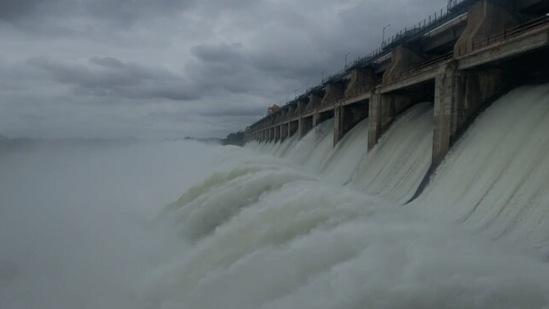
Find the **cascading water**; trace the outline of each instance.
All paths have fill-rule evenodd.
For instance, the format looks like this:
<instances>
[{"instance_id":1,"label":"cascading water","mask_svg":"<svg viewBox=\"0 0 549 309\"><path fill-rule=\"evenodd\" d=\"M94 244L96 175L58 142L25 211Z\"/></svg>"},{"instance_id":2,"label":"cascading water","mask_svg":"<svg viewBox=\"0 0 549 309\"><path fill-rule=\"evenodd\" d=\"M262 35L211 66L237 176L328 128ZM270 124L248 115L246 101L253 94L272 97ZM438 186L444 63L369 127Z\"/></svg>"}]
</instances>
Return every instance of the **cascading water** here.
<instances>
[{"instance_id":1,"label":"cascading water","mask_svg":"<svg viewBox=\"0 0 549 309\"><path fill-rule=\"evenodd\" d=\"M518 88L501 99L482 115L454 147L451 153L437 172L426 192L414 204L437 216L443 215L478 229L487 231L492 238L504 237L517 239L522 241L527 238L531 244L549 251L549 86L544 86Z\"/></svg>"},{"instance_id":2,"label":"cascading water","mask_svg":"<svg viewBox=\"0 0 549 309\"><path fill-rule=\"evenodd\" d=\"M549 266L542 257L517 248L513 238L534 240L528 244L546 249L548 203L549 161L549 118L548 86L520 88L502 98L483 114L453 150L421 197L403 208L401 204L413 195L429 166L432 143L432 109L429 103L417 105L400 117L371 153L366 154L367 119L354 127L337 147L333 149L333 121L325 121L299 141L294 137L276 145L250 143L245 149L229 149L230 165L185 194L163 213L163 217L178 226L185 249L157 272L156 280L149 282L147 298L155 308L514 308L549 308ZM505 236L496 241L476 231L490 230L492 236ZM272 151L282 159L258 154Z\"/></svg>"},{"instance_id":3,"label":"cascading water","mask_svg":"<svg viewBox=\"0 0 549 309\"><path fill-rule=\"evenodd\" d=\"M433 113L432 104L423 103L414 106L398 119L380 140L378 144L365 158L358 167L353 179L354 185L364 191L401 204L405 203L412 198L431 163L431 155L433 135Z\"/></svg>"}]
</instances>

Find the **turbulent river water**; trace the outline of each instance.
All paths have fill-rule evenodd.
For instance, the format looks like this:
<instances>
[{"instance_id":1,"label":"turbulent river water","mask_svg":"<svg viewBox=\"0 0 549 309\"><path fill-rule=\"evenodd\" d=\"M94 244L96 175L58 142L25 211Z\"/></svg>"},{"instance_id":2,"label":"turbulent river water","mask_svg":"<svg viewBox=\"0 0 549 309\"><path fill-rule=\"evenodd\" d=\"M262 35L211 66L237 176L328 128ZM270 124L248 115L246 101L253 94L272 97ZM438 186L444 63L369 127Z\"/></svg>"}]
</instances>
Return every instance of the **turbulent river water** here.
<instances>
[{"instance_id":1,"label":"turbulent river water","mask_svg":"<svg viewBox=\"0 0 549 309\"><path fill-rule=\"evenodd\" d=\"M282 143L264 144L251 143L243 148L214 146L187 142L135 143L128 145L51 147L46 145L2 154L0 180L0 308L240 308L549 308L549 116L549 85L518 88L501 98L483 113L454 147L418 199L406 204L414 195L430 165L432 142L432 103L421 103L406 111L387 132L373 151L367 154L367 119L355 126L336 147L332 147L333 121L325 121L300 140L293 136Z\"/></svg>"}]
</instances>

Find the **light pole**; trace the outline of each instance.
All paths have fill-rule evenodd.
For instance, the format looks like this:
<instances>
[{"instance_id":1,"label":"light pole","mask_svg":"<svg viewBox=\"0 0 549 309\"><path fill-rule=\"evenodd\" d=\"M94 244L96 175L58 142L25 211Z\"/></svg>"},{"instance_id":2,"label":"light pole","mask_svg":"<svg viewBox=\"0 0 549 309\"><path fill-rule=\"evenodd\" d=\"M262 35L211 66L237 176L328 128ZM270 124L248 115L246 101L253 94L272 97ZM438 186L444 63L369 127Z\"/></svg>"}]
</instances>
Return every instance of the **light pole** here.
<instances>
[{"instance_id":1,"label":"light pole","mask_svg":"<svg viewBox=\"0 0 549 309\"><path fill-rule=\"evenodd\" d=\"M348 57L350 54L350 52L349 52L345 54L345 65L344 67L346 70L347 66L347 61Z\"/></svg>"},{"instance_id":2,"label":"light pole","mask_svg":"<svg viewBox=\"0 0 549 309\"><path fill-rule=\"evenodd\" d=\"M382 32L382 46L385 46L385 35L386 29L390 27L391 25L392 24L388 24L384 26Z\"/></svg>"}]
</instances>

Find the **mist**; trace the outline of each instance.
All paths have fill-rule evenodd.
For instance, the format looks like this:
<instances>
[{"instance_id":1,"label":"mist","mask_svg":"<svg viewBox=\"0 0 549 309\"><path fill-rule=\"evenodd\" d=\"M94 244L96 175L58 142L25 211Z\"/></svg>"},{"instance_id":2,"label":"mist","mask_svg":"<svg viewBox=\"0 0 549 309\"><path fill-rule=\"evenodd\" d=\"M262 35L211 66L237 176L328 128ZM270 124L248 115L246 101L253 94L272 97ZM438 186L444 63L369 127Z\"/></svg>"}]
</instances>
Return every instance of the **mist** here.
<instances>
[{"instance_id":1,"label":"mist","mask_svg":"<svg viewBox=\"0 0 549 309\"><path fill-rule=\"evenodd\" d=\"M217 150L214 146L189 142L125 143L90 144L82 143L43 143L0 154L0 308L56 308L147 308L147 302L141 295L145 278L174 251L180 250L176 235L168 227L153 223L160 209L177 198L190 185L205 176Z\"/></svg>"},{"instance_id":2,"label":"mist","mask_svg":"<svg viewBox=\"0 0 549 309\"><path fill-rule=\"evenodd\" d=\"M431 104L423 103L409 109L397 119L374 151L366 152L364 136L368 136L368 119L359 123L333 148L334 121L326 120L301 139L293 136L280 143L250 143L245 148L185 142L38 143L2 151L0 162L0 304L2 309L37 308L249 309L294 308L336 309L365 308L548 308L549 273L547 237L547 178L549 137L545 134L549 120L548 85L519 87L494 102L469 129L431 179L424 192L411 203L405 203L418 187L429 164L431 114ZM495 159L485 159L495 152L501 154ZM515 119L519 108L523 117Z\"/></svg>"}]
</instances>

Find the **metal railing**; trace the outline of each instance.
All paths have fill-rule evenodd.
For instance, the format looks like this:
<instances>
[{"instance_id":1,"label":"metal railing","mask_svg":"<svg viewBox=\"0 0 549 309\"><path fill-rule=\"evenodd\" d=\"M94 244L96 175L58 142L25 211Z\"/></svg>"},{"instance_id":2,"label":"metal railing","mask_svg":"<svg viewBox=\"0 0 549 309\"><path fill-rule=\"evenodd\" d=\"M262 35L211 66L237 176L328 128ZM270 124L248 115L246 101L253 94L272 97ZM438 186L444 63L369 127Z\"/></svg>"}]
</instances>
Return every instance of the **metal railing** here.
<instances>
[{"instance_id":1,"label":"metal railing","mask_svg":"<svg viewBox=\"0 0 549 309\"><path fill-rule=\"evenodd\" d=\"M392 77L390 81L388 81L387 85L395 83L405 78L409 78L423 73L425 69L433 66L436 64L441 63L453 58L454 53L452 50L451 52L428 59L416 65L411 67L407 70L400 72Z\"/></svg>"},{"instance_id":2,"label":"metal railing","mask_svg":"<svg viewBox=\"0 0 549 309\"><path fill-rule=\"evenodd\" d=\"M404 42L426 33L448 22L466 12L468 6L477 1L478 0L457 0L450 3L449 4L446 9L442 9L434 14L429 16L417 24L410 27L406 27L392 36L388 41L382 43L382 46L373 51L368 55L362 58L357 59L351 67L349 68L352 69L358 66L364 66L379 58L390 51L389 50Z\"/></svg>"},{"instance_id":3,"label":"metal railing","mask_svg":"<svg viewBox=\"0 0 549 309\"><path fill-rule=\"evenodd\" d=\"M545 26L549 24L549 16L544 16L526 22L522 24L511 27L498 34L478 39L472 42L470 52L498 43L517 36L531 30Z\"/></svg>"}]
</instances>

